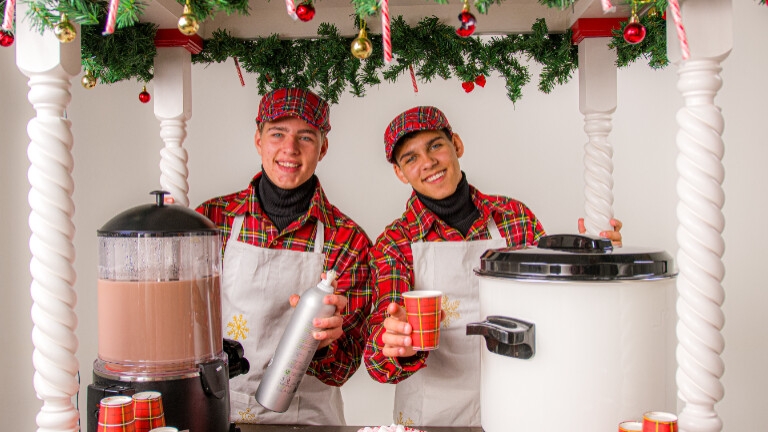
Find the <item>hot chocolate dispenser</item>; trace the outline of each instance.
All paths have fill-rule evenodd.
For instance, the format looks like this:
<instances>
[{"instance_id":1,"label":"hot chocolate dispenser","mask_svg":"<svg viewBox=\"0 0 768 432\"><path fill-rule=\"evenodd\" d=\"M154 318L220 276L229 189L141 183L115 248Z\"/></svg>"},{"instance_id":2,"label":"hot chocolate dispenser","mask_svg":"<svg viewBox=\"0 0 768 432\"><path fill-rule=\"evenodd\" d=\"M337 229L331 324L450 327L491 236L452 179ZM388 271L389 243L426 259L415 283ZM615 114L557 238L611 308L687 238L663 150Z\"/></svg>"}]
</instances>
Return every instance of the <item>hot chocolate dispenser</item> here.
<instances>
[{"instance_id":1,"label":"hot chocolate dispenser","mask_svg":"<svg viewBox=\"0 0 768 432\"><path fill-rule=\"evenodd\" d=\"M143 391L159 391L162 395L166 425L191 432L229 432L229 378L248 372L248 362L243 357L242 348L237 342L223 339L220 295L221 243L219 232L210 220L188 208L177 205L164 205L164 191L154 191L156 203L134 207L112 218L98 232L98 357L93 366L93 383L87 387L87 431L96 432L99 402L102 398L119 394L131 395Z\"/></svg>"}]
</instances>

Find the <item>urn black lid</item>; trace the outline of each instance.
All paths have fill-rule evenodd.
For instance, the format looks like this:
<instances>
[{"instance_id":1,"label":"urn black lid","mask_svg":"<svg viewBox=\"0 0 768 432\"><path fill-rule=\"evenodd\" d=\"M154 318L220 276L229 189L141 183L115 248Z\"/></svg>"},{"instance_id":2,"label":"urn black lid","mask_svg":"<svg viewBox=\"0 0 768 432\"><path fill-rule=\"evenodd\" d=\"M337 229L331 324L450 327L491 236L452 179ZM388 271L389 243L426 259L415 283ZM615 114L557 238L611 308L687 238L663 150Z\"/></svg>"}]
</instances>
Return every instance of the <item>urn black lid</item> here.
<instances>
[{"instance_id":1,"label":"urn black lid","mask_svg":"<svg viewBox=\"0 0 768 432\"><path fill-rule=\"evenodd\" d=\"M150 192L156 197L156 203L142 205L129 209L112 218L97 231L99 237L160 237L186 235L192 234L199 235L216 235L220 232L211 220L193 210L180 205L166 205L163 198L168 192L160 190Z\"/></svg>"}]
</instances>

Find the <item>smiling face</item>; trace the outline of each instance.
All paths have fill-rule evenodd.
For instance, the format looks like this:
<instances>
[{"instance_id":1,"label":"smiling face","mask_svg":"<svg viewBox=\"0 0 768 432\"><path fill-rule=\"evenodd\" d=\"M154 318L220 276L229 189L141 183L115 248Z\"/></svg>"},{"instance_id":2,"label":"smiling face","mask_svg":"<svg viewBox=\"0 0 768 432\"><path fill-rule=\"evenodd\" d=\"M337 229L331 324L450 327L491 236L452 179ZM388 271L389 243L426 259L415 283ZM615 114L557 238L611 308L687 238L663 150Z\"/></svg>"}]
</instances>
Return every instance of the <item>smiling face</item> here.
<instances>
[{"instance_id":1,"label":"smiling face","mask_svg":"<svg viewBox=\"0 0 768 432\"><path fill-rule=\"evenodd\" d=\"M394 150L394 170L398 178L404 183L410 184L418 192L433 199L442 199L446 198L455 192L462 176L458 159L463 155L464 147L460 137L455 132L451 138L442 130L426 130L404 137Z\"/></svg>"},{"instance_id":2,"label":"smiling face","mask_svg":"<svg viewBox=\"0 0 768 432\"><path fill-rule=\"evenodd\" d=\"M326 154L328 147L327 138L317 129L300 118L288 116L261 124L255 135L255 143L257 150L261 157L264 171L271 181L277 186L283 189L294 189L310 179L314 173L318 163Z\"/></svg>"}]
</instances>

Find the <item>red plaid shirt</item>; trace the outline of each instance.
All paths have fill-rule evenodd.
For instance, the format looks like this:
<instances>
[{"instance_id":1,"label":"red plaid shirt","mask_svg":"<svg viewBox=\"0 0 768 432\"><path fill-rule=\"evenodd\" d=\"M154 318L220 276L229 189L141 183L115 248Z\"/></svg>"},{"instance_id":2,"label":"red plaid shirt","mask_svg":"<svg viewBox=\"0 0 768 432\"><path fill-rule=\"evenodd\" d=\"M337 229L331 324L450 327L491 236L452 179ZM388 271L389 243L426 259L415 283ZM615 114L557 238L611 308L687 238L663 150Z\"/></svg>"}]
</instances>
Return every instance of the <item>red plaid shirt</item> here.
<instances>
[{"instance_id":1,"label":"red plaid shirt","mask_svg":"<svg viewBox=\"0 0 768 432\"><path fill-rule=\"evenodd\" d=\"M418 241L462 241L483 240L491 238L486 222L492 217L506 240L508 246L536 245L540 237L545 234L541 224L532 211L521 202L506 197L485 195L470 185L471 198L481 215L473 224L465 237L458 231L448 225L422 203L413 193L402 216L387 227L371 250L371 268L375 286L373 297L373 311L369 319L369 335L363 358L370 375L379 382L396 383L410 376L424 365L428 352L421 351L409 358L386 357L382 353L383 346L382 337L385 332L383 322L387 315L386 308L393 301L403 306L402 293L411 290L414 276L411 243Z\"/></svg>"},{"instance_id":2,"label":"red plaid shirt","mask_svg":"<svg viewBox=\"0 0 768 432\"><path fill-rule=\"evenodd\" d=\"M369 261L370 240L362 228L340 211L328 201L318 179L316 190L307 213L288 225L282 234L261 209L256 192L262 172L255 176L247 189L228 195L211 199L200 205L196 210L211 219L221 231L224 251L234 218L245 213L240 241L263 248L303 251L313 251L317 219L323 223L325 240L324 249L324 270L335 269L338 275L338 293L346 294L348 303L343 315L343 336L329 345L327 349L318 350L307 372L330 385L340 386L358 369L365 343L365 321L370 309L371 293Z\"/></svg>"}]
</instances>

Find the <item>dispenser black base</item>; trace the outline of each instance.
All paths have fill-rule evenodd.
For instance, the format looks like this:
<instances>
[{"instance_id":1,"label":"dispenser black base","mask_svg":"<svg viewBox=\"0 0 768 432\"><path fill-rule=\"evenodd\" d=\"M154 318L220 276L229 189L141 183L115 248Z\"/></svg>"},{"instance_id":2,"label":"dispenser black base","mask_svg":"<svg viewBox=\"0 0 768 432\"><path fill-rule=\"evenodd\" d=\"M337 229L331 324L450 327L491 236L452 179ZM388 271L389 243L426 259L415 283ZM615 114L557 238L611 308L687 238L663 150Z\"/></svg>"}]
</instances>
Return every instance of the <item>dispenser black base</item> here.
<instances>
[{"instance_id":1,"label":"dispenser black base","mask_svg":"<svg viewBox=\"0 0 768 432\"><path fill-rule=\"evenodd\" d=\"M144 391L157 391L161 393L166 425L176 427L179 431L200 432L230 432L229 411L229 379L227 367L224 361L216 360L209 363L200 364L197 372L193 372L169 379L151 380L144 378L135 381L133 377L118 376L94 370L92 384L87 387L87 406L85 412L87 420L87 432L97 432L99 403L102 398L121 394L130 395Z\"/></svg>"}]
</instances>

